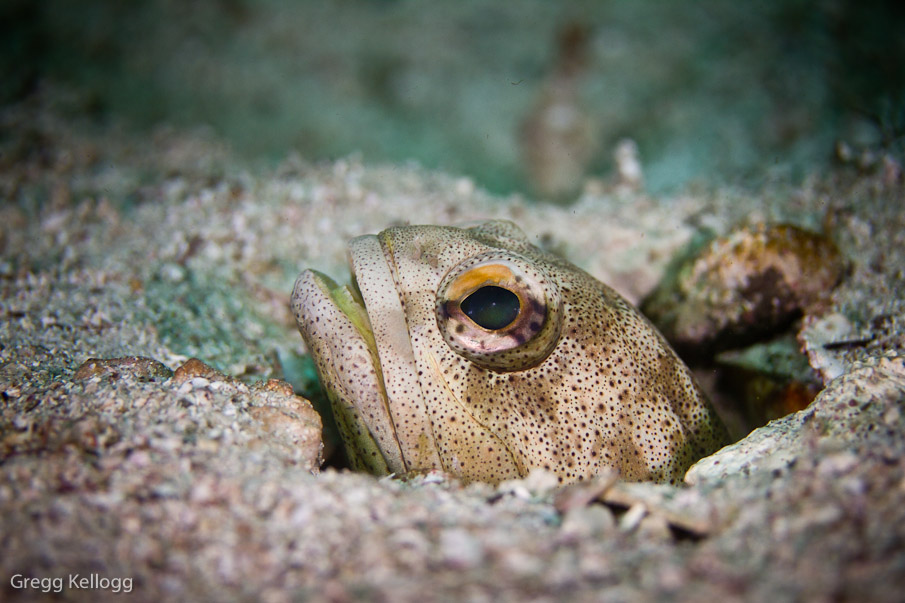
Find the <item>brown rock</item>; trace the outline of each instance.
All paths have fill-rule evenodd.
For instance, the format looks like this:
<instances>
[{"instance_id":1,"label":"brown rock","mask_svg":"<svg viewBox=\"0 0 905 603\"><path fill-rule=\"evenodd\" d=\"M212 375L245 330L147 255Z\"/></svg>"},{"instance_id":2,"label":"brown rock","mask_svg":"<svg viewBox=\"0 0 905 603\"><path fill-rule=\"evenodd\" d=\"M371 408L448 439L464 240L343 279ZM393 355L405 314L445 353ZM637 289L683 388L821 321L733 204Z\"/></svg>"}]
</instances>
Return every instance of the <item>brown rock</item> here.
<instances>
[{"instance_id":1,"label":"brown rock","mask_svg":"<svg viewBox=\"0 0 905 603\"><path fill-rule=\"evenodd\" d=\"M172 371L162 363L152 358L137 356L125 356L127 357L111 358L107 359L91 358L80 365L74 374L73 379L78 381L85 380L95 377L109 377L113 379L117 379L124 375L131 375L141 380L167 379L174 375Z\"/></svg>"}]
</instances>

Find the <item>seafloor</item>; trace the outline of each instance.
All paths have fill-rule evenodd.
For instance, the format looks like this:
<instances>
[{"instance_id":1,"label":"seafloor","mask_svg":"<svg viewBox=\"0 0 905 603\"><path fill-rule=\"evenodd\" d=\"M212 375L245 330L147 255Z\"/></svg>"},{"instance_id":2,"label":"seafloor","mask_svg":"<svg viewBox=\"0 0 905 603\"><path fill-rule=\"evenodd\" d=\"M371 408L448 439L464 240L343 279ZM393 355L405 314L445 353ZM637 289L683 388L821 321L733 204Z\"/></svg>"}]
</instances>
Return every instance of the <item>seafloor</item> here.
<instances>
[{"instance_id":1,"label":"seafloor","mask_svg":"<svg viewBox=\"0 0 905 603\"><path fill-rule=\"evenodd\" d=\"M799 175L777 174L771 157L761 160L757 184L731 185L705 169L694 184L676 184L663 193L607 172L587 181L574 204L537 203L530 195L489 193L465 168L455 175L405 162L284 152L278 164L263 164L237 152L235 138L185 126L136 129L91 117L93 102L79 87L45 81L3 108L0 177L0 595L3 600L106 600L125 596L148 601L218 600L265 601L322 600L895 601L905 590L905 182L896 150L842 148L837 163L813 163ZM609 478L563 492L543 473L498 486L464 485L438 475L389 480L322 467L319 418L297 394L319 397L310 364L287 304L297 272L309 265L337 277L345 273L346 240L394 224L445 224L504 217L516 221L536 244L561 254L637 303L657 285L674 257L702 228L720 235L741 224L784 221L825 233L845 258L846 274L824 302L792 327L820 380L820 393L807 409L772 422L693 468L686 487L612 484ZM79 588L70 576L131 579L129 596L112 587ZM40 580L22 588L21 577Z\"/></svg>"}]
</instances>

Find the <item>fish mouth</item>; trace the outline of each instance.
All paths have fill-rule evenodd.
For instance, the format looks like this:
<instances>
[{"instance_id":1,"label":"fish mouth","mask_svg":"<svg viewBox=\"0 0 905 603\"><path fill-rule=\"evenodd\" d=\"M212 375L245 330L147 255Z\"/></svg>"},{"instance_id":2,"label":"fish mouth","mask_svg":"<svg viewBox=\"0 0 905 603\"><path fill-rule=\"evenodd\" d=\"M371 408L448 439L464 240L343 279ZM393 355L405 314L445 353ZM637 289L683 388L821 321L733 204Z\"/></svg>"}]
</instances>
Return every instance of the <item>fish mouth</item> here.
<instances>
[{"instance_id":1,"label":"fish mouth","mask_svg":"<svg viewBox=\"0 0 905 603\"><path fill-rule=\"evenodd\" d=\"M397 266L394 231L354 238L347 247L352 277L350 285L339 285L327 276L312 270L303 271L296 282L292 304L299 330L316 364L322 385L330 398L338 422L346 425L343 437L351 458L358 454L361 461L358 466L375 474L400 473L423 468L440 468L442 464L422 386L412 338L413 329L430 330L430 325L418 323L410 325L406 313L404 277Z\"/></svg>"},{"instance_id":2,"label":"fish mouth","mask_svg":"<svg viewBox=\"0 0 905 603\"><path fill-rule=\"evenodd\" d=\"M354 272L351 273L350 284L339 284L327 275L311 270L310 274L312 279L327 296L333 304L349 321L364 340L373 356L377 358L376 344L366 307L362 298Z\"/></svg>"},{"instance_id":3,"label":"fish mouth","mask_svg":"<svg viewBox=\"0 0 905 603\"><path fill-rule=\"evenodd\" d=\"M354 467L378 474L401 473L409 470L399 439L385 376L388 372L401 370L397 348L407 346L411 357L411 346L391 263L377 236L367 235L352 240L349 245L350 284L339 284L329 276L314 270L305 270L296 281L292 297L292 307L299 330L316 365L322 385L331 401L333 411Z\"/></svg>"},{"instance_id":4,"label":"fish mouth","mask_svg":"<svg viewBox=\"0 0 905 603\"><path fill-rule=\"evenodd\" d=\"M380 246L375 235L366 235L353 239L349 244L347 258L349 266L349 284L341 284L322 272L310 269L303 272L298 278L292 298L297 299L302 288L312 289L312 284L320 294L320 299L315 300L321 308L326 301L341 313L355 329L367 345L375 364L375 369L380 375L380 366L376 340L366 304L358 282L358 268L366 263L372 273L375 266L380 266L382 275L390 275L389 268L381 252L376 262L373 253L380 250ZM304 337L314 326L304 310L295 309L298 326Z\"/></svg>"}]
</instances>

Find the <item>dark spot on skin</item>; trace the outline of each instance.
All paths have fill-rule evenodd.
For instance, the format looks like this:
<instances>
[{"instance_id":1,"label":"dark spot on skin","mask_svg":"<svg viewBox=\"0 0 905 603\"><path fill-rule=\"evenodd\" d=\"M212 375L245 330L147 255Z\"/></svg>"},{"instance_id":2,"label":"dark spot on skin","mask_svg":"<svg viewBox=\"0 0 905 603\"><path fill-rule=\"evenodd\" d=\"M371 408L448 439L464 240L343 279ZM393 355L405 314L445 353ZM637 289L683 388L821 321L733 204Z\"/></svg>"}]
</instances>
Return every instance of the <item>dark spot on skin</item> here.
<instances>
[{"instance_id":1,"label":"dark spot on skin","mask_svg":"<svg viewBox=\"0 0 905 603\"><path fill-rule=\"evenodd\" d=\"M451 315L453 310L457 307L457 302L450 300L444 304L440 305L439 309L443 319L447 319Z\"/></svg>"},{"instance_id":2,"label":"dark spot on skin","mask_svg":"<svg viewBox=\"0 0 905 603\"><path fill-rule=\"evenodd\" d=\"M532 299L531 304L533 313L538 316L545 316L546 312L545 311L545 305L536 299Z\"/></svg>"}]
</instances>

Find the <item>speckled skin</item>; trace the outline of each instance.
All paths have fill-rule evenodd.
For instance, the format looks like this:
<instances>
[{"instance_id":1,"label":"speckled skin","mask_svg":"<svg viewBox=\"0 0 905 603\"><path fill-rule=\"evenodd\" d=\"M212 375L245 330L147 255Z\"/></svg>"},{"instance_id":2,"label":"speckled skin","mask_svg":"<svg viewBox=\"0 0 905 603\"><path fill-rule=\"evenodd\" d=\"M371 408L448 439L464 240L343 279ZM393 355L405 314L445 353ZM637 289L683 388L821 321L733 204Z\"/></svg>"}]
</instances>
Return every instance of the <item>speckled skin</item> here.
<instances>
[{"instance_id":1,"label":"speckled skin","mask_svg":"<svg viewBox=\"0 0 905 603\"><path fill-rule=\"evenodd\" d=\"M468 479L494 483L524 475L537 466L553 471L563 483L581 480L615 467L624 479L679 483L689 465L725 444L725 431L687 369L652 325L616 292L570 264L529 244L519 229L509 222L493 221L468 229L433 226L397 227L350 243L351 262L374 335L354 325L328 294L336 286L324 276L309 270L300 275L292 295L292 308L335 409L354 465L380 474L434 468ZM520 295L522 311L530 312L520 330L499 336L473 324L467 329L457 325L469 320L454 316L458 301L446 297L469 283L474 269L511 273L510 283Z\"/></svg>"}]
</instances>

